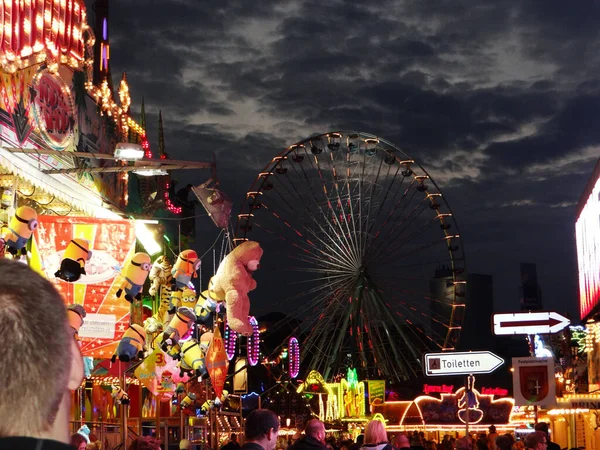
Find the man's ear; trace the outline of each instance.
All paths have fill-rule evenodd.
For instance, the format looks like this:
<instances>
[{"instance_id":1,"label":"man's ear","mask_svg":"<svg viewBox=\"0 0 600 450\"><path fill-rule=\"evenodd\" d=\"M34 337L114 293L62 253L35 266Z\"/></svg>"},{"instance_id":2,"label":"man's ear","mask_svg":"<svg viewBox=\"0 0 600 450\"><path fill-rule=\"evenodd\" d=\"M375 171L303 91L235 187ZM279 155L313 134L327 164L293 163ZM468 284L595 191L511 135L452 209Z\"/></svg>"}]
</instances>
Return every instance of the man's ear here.
<instances>
[{"instance_id":1,"label":"man's ear","mask_svg":"<svg viewBox=\"0 0 600 450\"><path fill-rule=\"evenodd\" d=\"M68 385L69 390L75 390L79 388L82 382L84 375L83 357L82 357L80 349L75 339L71 337L71 364Z\"/></svg>"}]
</instances>

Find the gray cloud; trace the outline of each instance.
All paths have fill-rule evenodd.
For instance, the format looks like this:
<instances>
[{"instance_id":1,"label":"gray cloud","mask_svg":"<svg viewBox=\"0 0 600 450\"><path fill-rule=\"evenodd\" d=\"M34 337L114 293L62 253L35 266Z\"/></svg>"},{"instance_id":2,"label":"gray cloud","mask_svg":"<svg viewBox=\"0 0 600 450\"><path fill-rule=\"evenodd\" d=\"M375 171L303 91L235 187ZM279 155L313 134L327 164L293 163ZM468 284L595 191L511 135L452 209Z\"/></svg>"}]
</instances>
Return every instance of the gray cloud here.
<instances>
[{"instance_id":1,"label":"gray cloud","mask_svg":"<svg viewBox=\"0 0 600 450\"><path fill-rule=\"evenodd\" d=\"M574 206L598 155L600 109L597 50L599 6L591 1L572 3L499 0L477 4L445 0L426 2L416 0L367 2L302 0L292 1L180 1L140 2L120 0L111 8L112 74L127 70L136 109L143 94L149 114L149 136L155 137L157 110L163 111L168 152L177 158L206 159L216 152L222 183L239 205L261 167L286 146L313 133L339 129L356 129L380 135L406 150L436 176L462 227L470 262L495 276L497 300L517 302L518 262L528 259L538 263L549 304L562 305L564 298L574 303L576 286L573 238ZM204 175L181 173L180 178L196 180Z\"/></svg>"}]
</instances>

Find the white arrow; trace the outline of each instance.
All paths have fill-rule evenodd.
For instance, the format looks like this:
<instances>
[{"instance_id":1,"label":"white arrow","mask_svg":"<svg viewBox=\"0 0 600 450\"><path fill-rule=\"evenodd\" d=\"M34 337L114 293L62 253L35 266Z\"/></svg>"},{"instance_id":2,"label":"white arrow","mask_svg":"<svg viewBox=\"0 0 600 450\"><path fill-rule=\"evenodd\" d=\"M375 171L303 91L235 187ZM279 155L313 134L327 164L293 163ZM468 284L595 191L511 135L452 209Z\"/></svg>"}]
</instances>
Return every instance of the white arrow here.
<instances>
[{"instance_id":1,"label":"white arrow","mask_svg":"<svg viewBox=\"0 0 600 450\"><path fill-rule=\"evenodd\" d=\"M424 354L425 371L425 375L430 376L440 376L463 375L490 373L499 367L504 364L504 360L500 357L489 351L476 351L472 352L449 352Z\"/></svg>"},{"instance_id":2,"label":"white arrow","mask_svg":"<svg viewBox=\"0 0 600 450\"><path fill-rule=\"evenodd\" d=\"M570 324L570 320L563 316L555 312L522 312L518 313L494 314L493 319L493 330L495 335L533 334L542 334L555 333L563 329Z\"/></svg>"}]
</instances>

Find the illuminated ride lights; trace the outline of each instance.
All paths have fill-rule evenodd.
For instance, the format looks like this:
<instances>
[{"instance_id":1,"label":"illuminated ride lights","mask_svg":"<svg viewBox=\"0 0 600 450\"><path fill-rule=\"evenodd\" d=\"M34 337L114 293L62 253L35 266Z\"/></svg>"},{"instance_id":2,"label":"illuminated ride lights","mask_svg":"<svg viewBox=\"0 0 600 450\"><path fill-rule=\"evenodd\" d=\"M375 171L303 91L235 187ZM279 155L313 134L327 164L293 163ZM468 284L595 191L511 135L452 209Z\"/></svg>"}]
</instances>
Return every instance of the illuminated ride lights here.
<instances>
[{"instance_id":1,"label":"illuminated ride lights","mask_svg":"<svg viewBox=\"0 0 600 450\"><path fill-rule=\"evenodd\" d=\"M291 337L288 344L289 366L289 373L291 378L295 378L299 375L300 361L300 346L298 341L296 337Z\"/></svg>"},{"instance_id":2,"label":"illuminated ride lights","mask_svg":"<svg viewBox=\"0 0 600 450\"><path fill-rule=\"evenodd\" d=\"M233 330L229 327L228 321L226 321L224 334L225 344L226 355L228 360L232 360L235 354L236 345L237 337L237 332Z\"/></svg>"},{"instance_id":3,"label":"illuminated ride lights","mask_svg":"<svg viewBox=\"0 0 600 450\"><path fill-rule=\"evenodd\" d=\"M247 353L248 361L251 366L255 366L258 364L260 351L259 349L260 339L260 334L257 319L253 316L249 316L249 323L252 325L253 331L252 335L247 337Z\"/></svg>"},{"instance_id":4,"label":"illuminated ride lights","mask_svg":"<svg viewBox=\"0 0 600 450\"><path fill-rule=\"evenodd\" d=\"M47 60L49 69L55 73L58 68L58 62L67 64L71 67L77 69L84 60L84 42L83 37L84 31L87 27L85 5L83 0L4 0L1 8L2 14L2 26L0 30L0 64L4 70L11 73L21 69Z\"/></svg>"}]
</instances>

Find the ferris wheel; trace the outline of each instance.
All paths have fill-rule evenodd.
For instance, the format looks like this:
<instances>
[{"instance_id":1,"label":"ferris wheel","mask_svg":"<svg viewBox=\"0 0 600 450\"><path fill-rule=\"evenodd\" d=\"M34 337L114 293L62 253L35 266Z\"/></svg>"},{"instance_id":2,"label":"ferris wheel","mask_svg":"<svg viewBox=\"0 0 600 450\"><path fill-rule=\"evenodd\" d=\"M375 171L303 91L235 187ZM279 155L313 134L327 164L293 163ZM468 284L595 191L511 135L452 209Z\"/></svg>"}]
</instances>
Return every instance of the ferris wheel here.
<instances>
[{"instance_id":1,"label":"ferris wheel","mask_svg":"<svg viewBox=\"0 0 600 450\"><path fill-rule=\"evenodd\" d=\"M278 324L300 340L302 368L318 370L327 380L353 367L364 377L401 381L421 375L422 353L453 349L459 338L465 305L465 259L457 224L440 190L424 169L398 147L378 137L361 132L341 131L312 137L291 146L273 158L259 174L248 192L237 222L235 241L257 240L265 250L260 269L255 275L259 287L250 296L269 303L271 310L281 310L302 321L299 328L292 329L286 321Z\"/></svg>"}]
</instances>

